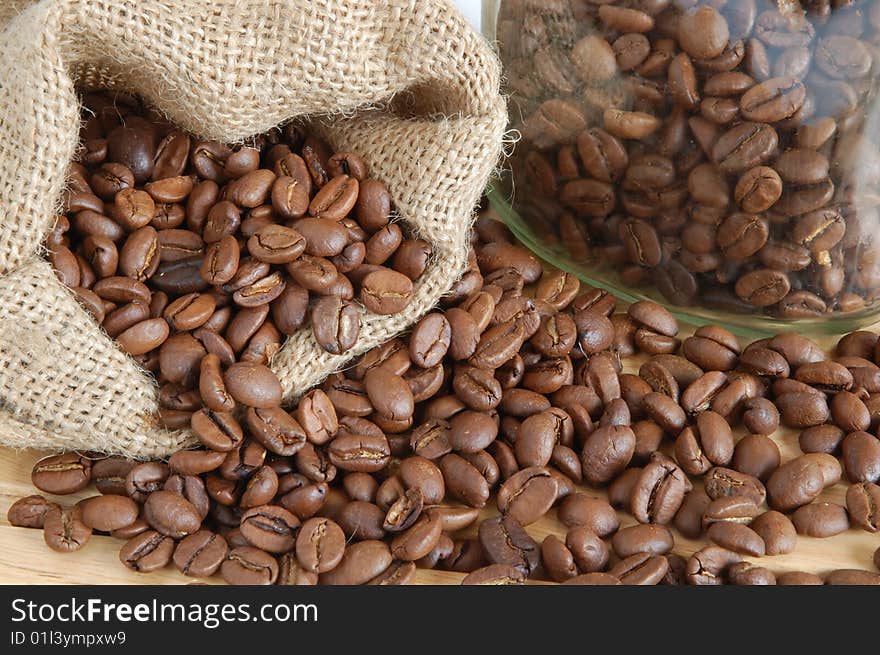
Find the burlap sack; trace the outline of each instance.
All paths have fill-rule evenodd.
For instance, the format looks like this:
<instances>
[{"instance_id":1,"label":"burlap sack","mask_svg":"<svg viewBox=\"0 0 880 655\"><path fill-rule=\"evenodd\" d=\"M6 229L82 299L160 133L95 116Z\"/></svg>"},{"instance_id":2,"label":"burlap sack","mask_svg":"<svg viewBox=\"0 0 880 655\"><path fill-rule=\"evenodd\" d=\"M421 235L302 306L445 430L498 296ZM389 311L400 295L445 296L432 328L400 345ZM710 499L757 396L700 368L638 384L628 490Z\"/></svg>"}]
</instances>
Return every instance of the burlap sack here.
<instances>
[{"instance_id":1,"label":"burlap sack","mask_svg":"<svg viewBox=\"0 0 880 655\"><path fill-rule=\"evenodd\" d=\"M321 350L308 329L291 337L272 363L289 401L359 354L405 329L438 301L465 267L469 220L498 157L507 115L499 91L499 67L490 48L446 0L48 0L38 3L0 1L0 20L8 19L0 43L0 444L96 450L142 458L166 456L192 439L187 432L168 432L156 424L157 392L155 381L119 350L54 276L39 246L56 215L67 166L76 149L80 119L76 88L101 84L138 93L183 128L207 138L235 143L296 116L309 116L314 126L335 148L361 153L373 173L388 185L403 220L413 232L433 244L435 257L416 285L415 299L405 312L388 318L364 313L360 341L348 356L333 356Z\"/></svg>"}]
</instances>

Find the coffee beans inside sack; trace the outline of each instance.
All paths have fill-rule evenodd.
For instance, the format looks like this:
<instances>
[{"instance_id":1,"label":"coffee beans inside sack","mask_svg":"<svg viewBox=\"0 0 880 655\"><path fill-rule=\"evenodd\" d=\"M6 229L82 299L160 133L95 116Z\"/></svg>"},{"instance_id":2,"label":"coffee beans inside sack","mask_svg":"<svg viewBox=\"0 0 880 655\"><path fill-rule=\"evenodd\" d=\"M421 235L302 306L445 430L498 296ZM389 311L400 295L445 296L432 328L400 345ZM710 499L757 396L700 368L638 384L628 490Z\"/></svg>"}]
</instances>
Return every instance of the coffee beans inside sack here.
<instances>
[{"instance_id":1,"label":"coffee beans inside sack","mask_svg":"<svg viewBox=\"0 0 880 655\"><path fill-rule=\"evenodd\" d=\"M507 115L499 89L500 65L488 44L448 2L346 0L344 11L332 0L193 3L183 0L49 0L15 3L20 11L2 15L4 39L0 40L0 320L0 445L114 453L137 458L164 458L194 440L190 429L171 429L156 418L168 405L155 380L150 354L166 340L184 360L200 352L189 339L213 331L223 336L238 357L264 359L277 377L287 405L373 347L409 328L435 305L466 269L467 235L475 207L500 154ZM73 273L68 252L53 246L55 237L71 241L70 252L88 262L96 280L81 272L78 286L95 294L73 293L53 272ZM81 102L104 88L112 99L84 113Z\"/></svg>"}]
</instances>

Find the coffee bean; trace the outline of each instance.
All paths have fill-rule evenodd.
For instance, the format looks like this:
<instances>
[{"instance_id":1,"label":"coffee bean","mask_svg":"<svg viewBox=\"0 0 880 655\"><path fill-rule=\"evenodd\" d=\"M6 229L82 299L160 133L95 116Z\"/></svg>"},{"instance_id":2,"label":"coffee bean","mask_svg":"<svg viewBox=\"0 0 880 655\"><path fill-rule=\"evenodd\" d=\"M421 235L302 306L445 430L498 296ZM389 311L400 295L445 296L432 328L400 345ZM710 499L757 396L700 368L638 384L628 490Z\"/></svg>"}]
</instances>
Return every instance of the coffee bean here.
<instances>
[{"instance_id":1,"label":"coffee bean","mask_svg":"<svg viewBox=\"0 0 880 655\"><path fill-rule=\"evenodd\" d=\"M516 568L525 576L530 575L537 566L540 558L540 552L538 544L525 532L520 524L513 517L508 516L489 519L482 522L479 529L479 541L486 556L489 561L496 564L507 564Z\"/></svg>"},{"instance_id":2,"label":"coffee bean","mask_svg":"<svg viewBox=\"0 0 880 655\"><path fill-rule=\"evenodd\" d=\"M273 584L278 577L279 569L277 560L267 552L251 546L239 546L229 551L227 556L220 567L220 572L223 578L227 583L235 585L266 585Z\"/></svg>"},{"instance_id":3,"label":"coffee bean","mask_svg":"<svg viewBox=\"0 0 880 655\"><path fill-rule=\"evenodd\" d=\"M743 437L735 446L731 467L740 472L754 477L765 482L780 463L780 454L777 444L770 438L761 434L753 434Z\"/></svg>"},{"instance_id":4,"label":"coffee bean","mask_svg":"<svg viewBox=\"0 0 880 655\"><path fill-rule=\"evenodd\" d=\"M623 559L639 553L648 553L652 555L663 555L671 551L674 544L674 538L672 533L665 525L643 524L623 528L614 535L612 546L616 555Z\"/></svg>"},{"instance_id":5,"label":"coffee bean","mask_svg":"<svg viewBox=\"0 0 880 655\"><path fill-rule=\"evenodd\" d=\"M676 460L685 472L695 475L706 473L713 465L723 466L729 463L734 452L734 441L732 433L728 424L721 416L714 412L706 411L698 415L696 425L684 429L676 440L675 449Z\"/></svg>"},{"instance_id":6,"label":"coffee bean","mask_svg":"<svg viewBox=\"0 0 880 655\"><path fill-rule=\"evenodd\" d=\"M267 367L261 365L246 363L237 363L228 368L224 375L224 382L229 393L237 401L249 406L257 408L269 408L281 403L281 387L277 379Z\"/></svg>"},{"instance_id":7,"label":"coffee bean","mask_svg":"<svg viewBox=\"0 0 880 655\"><path fill-rule=\"evenodd\" d=\"M684 428L686 420L685 411L670 397L661 393L653 392L648 394L643 398L642 405L643 409L647 416L656 422L663 430L669 434L676 434Z\"/></svg>"},{"instance_id":8,"label":"coffee bean","mask_svg":"<svg viewBox=\"0 0 880 655\"><path fill-rule=\"evenodd\" d=\"M505 481L499 489L497 501L499 511L514 518L519 524L526 525L532 523L545 514L555 502L557 493L557 482L546 469L539 467L530 467L521 470Z\"/></svg>"},{"instance_id":9,"label":"coffee bean","mask_svg":"<svg viewBox=\"0 0 880 655\"><path fill-rule=\"evenodd\" d=\"M702 527L707 530L713 523L726 522L748 525L759 512L758 506L749 498L742 496L721 496L706 504L702 516Z\"/></svg>"},{"instance_id":10,"label":"coffee bean","mask_svg":"<svg viewBox=\"0 0 880 655\"><path fill-rule=\"evenodd\" d=\"M66 495L74 493L84 488L89 484L91 477L91 461L74 453L53 456L42 459L35 464L31 475L31 479L35 487L47 493Z\"/></svg>"},{"instance_id":11,"label":"coffee bean","mask_svg":"<svg viewBox=\"0 0 880 655\"><path fill-rule=\"evenodd\" d=\"M742 524L728 521L722 521L710 525L707 532L708 536L713 542L722 547L735 552L756 556L762 556L766 550L763 540L754 530Z\"/></svg>"},{"instance_id":12,"label":"coffee bean","mask_svg":"<svg viewBox=\"0 0 880 655\"><path fill-rule=\"evenodd\" d=\"M627 153L622 143L615 137L600 128L592 128L581 133L577 139L577 147L582 163L591 176L598 180L605 182L613 182L619 180L623 175L628 163Z\"/></svg>"},{"instance_id":13,"label":"coffee bean","mask_svg":"<svg viewBox=\"0 0 880 655\"><path fill-rule=\"evenodd\" d=\"M379 314L393 314L401 312L409 303L413 295L412 281L405 276L390 269L384 269L370 272L362 281L360 299L369 310Z\"/></svg>"},{"instance_id":14,"label":"coffee bean","mask_svg":"<svg viewBox=\"0 0 880 655\"><path fill-rule=\"evenodd\" d=\"M366 540L348 546L338 566L320 576L320 583L331 585L353 585L364 584L377 576L387 569L392 564L392 556L388 546L382 542L373 540Z\"/></svg>"},{"instance_id":15,"label":"coffee bean","mask_svg":"<svg viewBox=\"0 0 880 655\"><path fill-rule=\"evenodd\" d=\"M740 352L740 347L735 337L725 331L711 330L707 327L700 327L693 336L683 341L682 348L683 352L689 361L706 370L725 371L731 370L737 365ZM699 372L695 371L694 379L699 376Z\"/></svg>"},{"instance_id":16,"label":"coffee bean","mask_svg":"<svg viewBox=\"0 0 880 655\"><path fill-rule=\"evenodd\" d=\"M817 497L824 487L824 482L821 465L816 461L798 457L780 466L768 479L767 486L770 506L781 511L791 510L811 502Z\"/></svg>"},{"instance_id":17,"label":"coffee bean","mask_svg":"<svg viewBox=\"0 0 880 655\"><path fill-rule=\"evenodd\" d=\"M837 427L829 424L825 424L808 428L801 432L799 439L799 446L804 453L815 453L820 452L830 454L834 454L838 452L845 433Z\"/></svg>"},{"instance_id":18,"label":"coffee bean","mask_svg":"<svg viewBox=\"0 0 880 655\"><path fill-rule=\"evenodd\" d=\"M611 134L623 139L642 139L652 134L658 129L660 122L655 116L644 112L636 111L627 111L611 108L604 110L603 120L604 128Z\"/></svg>"},{"instance_id":19,"label":"coffee bean","mask_svg":"<svg viewBox=\"0 0 880 655\"><path fill-rule=\"evenodd\" d=\"M136 521L125 527L111 532L112 537L125 540L131 539L131 538L149 530L149 524L142 518L138 518Z\"/></svg>"},{"instance_id":20,"label":"coffee bean","mask_svg":"<svg viewBox=\"0 0 880 655\"><path fill-rule=\"evenodd\" d=\"M880 585L880 575L867 571L855 569L841 569L830 572L825 578L824 584L828 585Z\"/></svg>"},{"instance_id":21,"label":"coffee bean","mask_svg":"<svg viewBox=\"0 0 880 655\"><path fill-rule=\"evenodd\" d=\"M239 501L239 506L243 509L247 509L259 506L268 503L277 493L279 484L277 475L271 467L267 466L263 466L256 470L248 480L241 494Z\"/></svg>"},{"instance_id":22,"label":"coffee bean","mask_svg":"<svg viewBox=\"0 0 880 655\"><path fill-rule=\"evenodd\" d=\"M170 332L167 322L160 318L142 320L116 336L117 342L124 351L133 356L145 354L158 347L167 339Z\"/></svg>"},{"instance_id":23,"label":"coffee bean","mask_svg":"<svg viewBox=\"0 0 880 655\"><path fill-rule=\"evenodd\" d=\"M676 378L668 368L655 359L651 359L639 368L639 377L648 383L649 387L654 391L668 396L677 402L679 400L680 392L679 384ZM639 404L642 405L644 401L644 397L652 391L646 391L639 400ZM621 382L624 380L621 375Z\"/></svg>"},{"instance_id":24,"label":"coffee bean","mask_svg":"<svg viewBox=\"0 0 880 655\"><path fill-rule=\"evenodd\" d=\"M824 395L811 392L801 392L785 393L777 397L776 402L781 415L782 423L790 427L801 428L807 428L823 424L830 417L830 411Z\"/></svg>"},{"instance_id":25,"label":"coffee bean","mask_svg":"<svg viewBox=\"0 0 880 655\"><path fill-rule=\"evenodd\" d=\"M280 407L272 407L270 408L249 408L245 416L245 422L252 436L273 453L284 456L296 455L306 444L306 435L301 425Z\"/></svg>"},{"instance_id":26,"label":"coffee bean","mask_svg":"<svg viewBox=\"0 0 880 655\"><path fill-rule=\"evenodd\" d=\"M478 368L487 369L494 369L510 359L520 347L524 338L524 330L523 325L515 320L511 320L494 326L487 330L479 339L473 354L468 359L469 364Z\"/></svg>"},{"instance_id":27,"label":"coffee bean","mask_svg":"<svg viewBox=\"0 0 880 655\"><path fill-rule=\"evenodd\" d=\"M456 506L430 506L427 511L440 517L444 532L454 532L468 527L476 521L479 515L479 509Z\"/></svg>"},{"instance_id":28,"label":"coffee bean","mask_svg":"<svg viewBox=\"0 0 880 655\"><path fill-rule=\"evenodd\" d=\"M568 527L579 525L584 525L603 538L607 537L617 531L619 524L619 519L611 506L605 501L598 498L592 498L580 492L566 497L559 506L558 517L561 522Z\"/></svg>"},{"instance_id":29,"label":"coffee bean","mask_svg":"<svg viewBox=\"0 0 880 655\"><path fill-rule=\"evenodd\" d=\"M82 508L78 505L72 508L50 507L43 516L43 526L44 540L51 549L60 552L71 552L79 550L89 541L93 530L82 521Z\"/></svg>"},{"instance_id":30,"label":"coffee bean","mask_svg":"<svg viewBox=\"0 0 880 655\"><path fill-rule=\"evenodd\" d=\"M127 497L119 495L96 496L83 500L79 504L82 514L81 519L83 523L93 530L108 532L126 527L134 522L138 517L139 509L137 503Z\"/></svg>"},{"instance_id":31,"label":"coffee bean","mask_svg":"<svg viewBox=\"0 0 880 655\"><path fill-rule=\"evenodd\" d=\"M427 556L437 544L441 536L442 523L437 515L424 514L418 518L412 526L395 536L391 543L392 554L397 560L406 561L415 561Z\"/></svg>"},{"instance_id":32,"label":"coffee bean","mask_svg":"<svg viewBox=\"0 0 880 655\"><path fill-rule=\"evenodd\" d=\"M591 433L584 444L581 454L581 461L585 478L589 484L596 486L606 484L622 472L630 462L635 449L635 436L631 428L626 426L605 426L597 429Z\"/></svg>"},{"instance_id":33,"label":"coffee bean","mask_svg":"<svg viewBox=\"0 0 880 655\"><path fill-rule=\"evenodd\" d=\"M273 553L282 553L292 549L295 543L295 533L301 522L291 513L282 507L274 505L262 505L248 510L242 515L241 522L242 534L250 544L265 551Z\"/></svg>"},{"instance_id":34,"label":"coffee bean","mask_svg":"<svg viewBox=\"0 0 880 655\"><path fill-rule=\"evenodd\" d=\"M732 565L728 570L728 576L732 584L739 585L776 585L776 577L770 570L763 567L753 565L747 562L739 562Z\"/></svg>"},{"instance_id":35,"label":"coffee bean","mask_svg":"<svg viewBox=\"0 0 880 655\"><path fill-rule=\"evenodd\" d=\"M650 15L642 11L620 7L604 6L599 9L599 16L600 20L613 30L623 32L647 32L653 27L654 22Z\"/></svg>"},{"instance_id":36,"label":"coffee bean","mask_svg":"<svg viewBox=\"0 0 880 655\"><path fill-rule=\"evenodd\" d=\"M661 556L653 556L649 553L637 553L618 562L607 572L612 576L620 580L620 584L635 585L654 585L659 583L667 573L669 568L668 560Z\"/></svg>"},{"instance_id":37,"label":"coffee bean","mask_svg":"<svg viewBox=\"0 0 880 655\"><path fill-rule=\"evenodd\" d=\"M306 570L316 573L322 573L332 570L341 560L345 551L345 537L341 528L334 522L324 518L315 518L307 521L301 527L296 540L296 551L298 560Z\"/></svg>"},{"instance_id":38,"label":"coffee bean","mask_svg":"<svg viewBox=\"0 0 880 655\"><path fill-rule=\"evenodd\" d=\"M767 496L767 492L763 484L757 478L723 467L715 467L708 472L705 481L705 488L708 495L714 499L730 496L742 496L752 501L757 505L761 505Z\"/></svg>"},{"instance_id":39,"label":"coffee bean","mask_svg":"<svg viewBox=\"0 0 880 655\"><path fill-rule=\"evenodd\" d=\"M139 503L145 502L148 495L157 490L161 489L170 473L169 467L165 464L160 462L144 462L133 467L126 476L125 483L125 493Z\"/></svg>"},{"instance_id":40,"label":"coffee bean","mask_svg":"<svg viewBox=\"0 0 880 655\"><path fill-rule=\"evenodd\" d=\"M847 435L842 442L842 462L848 479L852 482L880 482L880 440L868 433L859 431Z\"/></svg>"},{"instance_id":41,"label":"coffee bean","mask_svg":"<svg viewBox=\"0 0 880 655\"><path fill-rule=\"evenodd\" d=\"M756 347L752 347L743 352L740 358L740 367L752 374L760 377L771 378L784 378L789 376L790 368L784 357L778 353L768 348Z\"/></svg>"},{"instance_id":42,"label":"coffee bean","mask_svg":"<svg viewBox=\"0 0 880 655\"><path fill-rule=\"evenodd\" d=\"M845 508L836 504L815 502L799 507L792 515L792 521L798 533L814 537L829 537L843 532L849 528L849 521Z\"/></svg>"},{"instance_id":43,"label":"coffee bean","mask_svg":"<svg viewBox=\"0 0 880 655\"><path fill-rule=\"evenodd\" d=\"M223 464L226 456L225 454L207 450L183 450L175 453L169 458L169 465L173 471L187 475L191 475L195 476L204 473L215 470Z\"/></svg>"},{"instance_id":44,"label":"coffee bean","mask_svg":"<svg viewBox=\"0 0 880 655\"><path fill-rule=\"evenodd\" d=\"M767 242L769 235L769 225L763 218L752 214L736 213L727 217L719 227L716 238L718 246L729 260L740 262L756 254Z\"/></svg>"},{"instance_id":45,"label":"coffee bean","mask_svg":"<svg viewBox=\"0 0 880 655\"><path fill-rule=\"evenodd\" d=\"M344 174L335 177L324 185L312 200L309 206L309 213L316 218L324 218L337 221L346 216L354 207L357 201L359 186L357 179Z\"/></svg>"},{"instance_id":46,"label":"coffee bean","mask_svg":"<svg viewBox=\"0 0 880 655\"><path fill-rule=\"evenodd\" d=\"M614 328L609 319L601 315L581 312L575 315L575 326L578 336L577 345L585 354L590 355L606 350L612 345L614 336Z\"/></svg>"},{"instance_id":47,"label":"coffee bean","mask_svg":"<svg viewBox=\"0 0 880 655\"><path fill-rule=\"evenodd\" d=\"M880 486L870 482L861 482L850 486L847 490L846 497L846 505L850 519L857 525L868 532L877 532L880 528Z\"/></svg>"},{"instance_id":48,"label":"coffee bean","mask_svg":"<svg viewBox=\"0 0 880 655\"><path fill-rule=\"evenodd\" d=\"M513 566L504 564L492 564L472 571L462 579L461 585L516 585L523 584L525 580L525 576L520 570Z\"/></svg>"},{"instance_id":49,"label":"coffee bean","mask_svg":"<svg viewBox=\"0 0 880 655\"><path fill-rule=\"evenodd\" d=\"M797 571L781 573L777 578L777 584L786 586L793 585L823 585L824 583L823 579L814 574Z\"/></svg>"},{"instance_id":50,"label":"coffee bean","mask_svg":"<svg viewBox=\"0 0 880 655\"><path fill-rule=\"evenodd\" d=\"M607 567L610 555L608 546L591 530L586 526L575 526L569 530L566 536L565 545L570 552L578 569L587 572L598 572Z\"/></svg>"},{"instance_id":51,"label":"coffee bean","mask_svg":"<svg viewBox=\"0 0 880 655\"><path fill-rule=\"evenodd\" d=\"M583 574L570 578L562 583L568 585L618 585L622 584L618 578L608 573L597 572L595 573Z\"/></svg>"},{"instance_id":52,"label":"coffee bean","mask_svg":"<svg viewBox=\"0 0 880 655\"><path fill-rule=\"evenodd\" d=\"M717 10L709 6L704 6L687 11L679 20L678 33L678 38L682 48L692 56L699 59L710 59L719 55L723 51L727 44L729 36L729 29L727 21Z\"/></svg>"},{"instance_id":53,"label":"coffee bean","mask_svg":"<svg viewBox=\"0 0 880 655\"><path fill-rule=\"evenodd\" d=\"M758 516L751 522L750 526L764 541L766 554L770 555L790 553L794 550L797 539L797 534L794 526L789 518L779 512L771 510Z\"/></svg>"},{"instance_id":54,"label":"coffee bean","mask_svg":"<svg viewBox=\"0 0 880 655\"><path fill-rule=\"evenodd\" d=\"M58 505L49 501L41 496L37 495L32 495L20 499L14 502L9 508L7 512L7 519L11 525L21 527L43 529L46 514L51 510L60 509Z\"/></svg>"},{"instance_id":55,"label":"coffee bean","mask_svg":"<svg viewBox=\"0 0 880 655\"><path fill-rule=\"evenodd\" d=\"M360 315L355 305L351 302L337 296L324 296L312 307L312 326L316 341L328 352L336 354L343 353L351 349L356 342L360 331Z\"/></svg>"},{"instance_id":56,"label":"coffee bean","mask_svg":"<svg viewBox=\"0 0 880 655\"><path fill-rule=\"evenodd\" d=\"M674 518L674 526L688 538L696 538L701 535L703 528L703 518L704 512L712 501L702 488L686 493L680 508Z\"/></svg>"},{"instance_id":57,"label":"coffee bean","mask_svg":"<svg viewBox=\"0 0 880 655\"><path fill-rule=\"evenodd\" d=\"M712 148L711 156L714 161L725 174L739 174L760 165L768 160L778 145L778 135L772 127L762 122L743 122L727 131L719 137Z\"/></svg>"},{"instance_id":58,"label":"coffee bean","mask_svg":"<svg viewBox=\"0 0 880 655\"><path fill-rule=\"evenodd\" d=\"M763 398L754 398L744 401L743 406L744 412L742 418L743 423L750 432L761 435L768 435L773 433L778 428L779 422L779 413L773 403Z\"/></svg>"},{"instance_id":59,"label":"coffee bean","mask_svg":"<svg viewBox=\"0 0 880 655\"><path fill-rule=\"evenodd\" d=\"M734 193L734 199L745 212L756 213L769 209L781 197L783 185L778 173L772 168L765 166L757 166L748 170L739 178Z\"/></svg>"},{"instance_id":60,"label":"coffee bean","mask_svg":"<svg viewBox=\"0 0 880 655\"><path fill-rule=\"evenodd\" d=\"M331 462L340 469L348 471L373 472L380 470L387 464L390 456L388 441L383 435L359 434L345 434L337 437L330 445L327 451Z\"/></svg>"},{"instance_id":61,"label":"coffee bean","mask_svg":"<svg viewBox=\"0 0 880 655\"><path fill-rule=\"evenodd\" d=\"M816 61L820 69L833 77L842 78L858 78L867 74L871 66L871 57L864 43L851 36L845 35L829 35L820 39L816 49Z\"/></svg>"},{"instance_id":62,"label":"coffee bean","mask_svg":"<svg viewBox=\"0 0 880 655\"><path fill-rule=\"evenodd\" d=\"M414 328L410 338L410 353L413 363L424 368L429 368L441 362L450 345L452 334L450 324L442 314L435 313L425 315Z\"/></svg>"},{"instance_id":63,"label":"coffee bean","mask_svg":"<svg viewBox=\"0 0 880 655\"><path fill-rule=\"evenodd\" d=\"M408 385L404 379L383 367L369 370L364 379L367 394L375 410L381 415L390 419L405 419L411 417L413 413L414 403L412 393Z\"/></svg>"},{"instance_id":64,"label":"coffee bean","mask_svg":"<svg viewBox=\"0 0 880 655\"><path fill-rule=\"evenodd\" d=\"M579 574L572 553L562 540L555 535L550 534L546 537L541 545L541 559L543 564L551 578L557 582L562 582Z\"/></svg>"},{"instance_id":65,"label":"coffee bean","mask_svg":"<svg viewBox=\"0 0 880 655\"><path fill-rule=\"evenodd\" d=\"M852 373L842 365L831 361L822 361L803 364L797 370L793 377L798 381L812 386L820 391L833 392L850 389L853 381Z\"/></svg>"},{"instance_id":66,"label":"coffee bean","mask_svg":"<svg viewBox=\"0 0 880 655\"><path fill-rule=\"evenodd\" d=\"M339 423L335 408L326 393L319 389L314 389L302 398L295 413L296 420L310 442L319 445L326 443L332 439L339 429Z\"/></svg>"},{"instance_id":67,"label":"coffee bean","mask_svg":"<svg viewBox=\"0 0 880 655\"><path fill-rule=\"evenodd\" d=\"M384 184L372 178L362 180L355 208L359 221L368 232L376 232L386 225L390 219L391 209L391 199L388 191Z\"/></svg>"},{"instance_id":68,"label":"coffee bean","mask_svg":"<svg viewBox=\"0 0 880 655\"><path fill-rule=\"evenodd\" d=\"M534 414L526 419L520 427L516 444L514 444L514 451L518 462L523 466L546 466L550 461L554 445L560 440L566 440L566 432L570 436L572 428L571 419L564 411L556 409L548 409Z\"/></svg>"},{"instance_id":69,"label":"coffee bean","mask_svg":"<svg viewBox=\"0 0 880 655\"><path fill-rule=\"evenodd\" d=\"M473 507L483 507L487 502L489 495L489 486L485 479L474 466L460 456L453 453L442 456L439 466L442 472L447 489L456 497Z\"/></svg>"},{"instance_id":70,"label":"coffee bean","mask_svg":"<svg viewBox=\"0 0 880 655\"><path fill-rule=\"evenodd\" d=\"M774 304L782 299L790 289L790 282L787 276L780 272L769 269L758 269L744 275L737 280L735 288L737 296L755 306L762 307Z\"/></svg>"},{"instance_id":71,"label":"coffee bean","mask_svg":"<svg viewBox=\"0 0 880 655\"><path fill-rule=\"evenodd\" d=\"M152 493L147 497L144 507L144 516L151 526L160 533L175 538L181 538L198 530L201 523L201 518L195 507L181 495L166 490L159 490Z\"/></svg>"},{"instance_id":72,"label":"coffee bean","mask_svg":"<svg viewBox=\"0 0 880 655\"><path fill-rule=\"evenodd\" d=\"M667 336L674 337L678 332L677 320L663 307L650 301L640 301L630 305L627 311L628 315L634 320L640 324L654 331Z\"/></svg>"},{"instance_id":73,"label":"coffee bean","mask_svg":"<svg viewBox=\"0 0 880 655\"><path fill-rule=\"evenodd\" d=\"M286 586L313 586L318 584L318 575L303 568L292 553L286 553L279 559L279 574L275 584Z\"/></svg>"},{"instance_id":74,"label":"coffee bean","mask_svg":"<svg viewBox=\"0 0 880 655\"><path fill-rule=\"evenodd\" d=\"M165 567L171 559L174 551L174 540L170 537L150 529L129 539L120 551L119 556L121 562L129 569L140 572L151 572Z\"/></svg>"},{"instance_id":75,"label":"coffee bean","mask_svg":"<svg viewBox=\"0 0 880 655\"><path fill-rule=\"evenodd\" d=\"M694 554L688 561L686 573L688 583L695 585L715 585L722 584L730 567L740 561L741 557L732 551L716 546L707 546Z\"/></svg>"},{"instance_id":76,"label":"coffee bean","mask_svg":"<svg viewBox=\"0 0 880 655\"><path fill-rule=\"evenodd\" d=\"M226 540L220 535L207 530L201 530L184 538L175 548L172 558L175 565L180 572L187 576L203 578L212 576L220 567L228 555L228 546Z\"/></svg>"},{"instance_id":77,"label":"coffee bean","mask_svg":"<svg viewBox=\"0 0 880 655\"><path fill-rule=\"evenodd\" d=\"M633 488L631 499L631 512L640 523L652 523L667 524L672 520L682 503L686 493L691 490L692 486L686 475L672 461L665 458L652 457L651 461L642 471Z\"/></svg>"},{"instance_id":78,"label":"coffee bean","mask_svg":"<svg viewBox=\"0 0 880 655\"><path fill-rule=\"evenodd\" d=\"M501 386L500 382L493 376L492 371L466 366L461 366L456 368L453 378L453 389L458 396L469 408L479 411L491 411L503 401ZM521 389L517 391L529 392Z\"/></svg>"},{"instance_id":79,"label":"coffee bean","mask_svg":"<svg viewBox=\"0 0 880 655\"><path fill-rule=\"evenodd\" d=\"M792 77L780 77L767 80L750 88L741 98L740 105L743 116L747 119L767 123L775 122L790 116L799 110L804 103L806 92L804 85L800 80Z\"/></svg>"},{"instance_id":80,"label":"coffee bean","mask_svg":"<svg viewBox=\"0 0 880 655\"><path fill-rule=\"evenodd\" d=\"M700 416L708 411L715 399L725 387L729 377L722 372L710 371L701 376L687 387L681 395L680 404L687 414L694 415ZM723 419L720 415L713 411L709 416L714 420Z\"/></svg>"}]
</instances>

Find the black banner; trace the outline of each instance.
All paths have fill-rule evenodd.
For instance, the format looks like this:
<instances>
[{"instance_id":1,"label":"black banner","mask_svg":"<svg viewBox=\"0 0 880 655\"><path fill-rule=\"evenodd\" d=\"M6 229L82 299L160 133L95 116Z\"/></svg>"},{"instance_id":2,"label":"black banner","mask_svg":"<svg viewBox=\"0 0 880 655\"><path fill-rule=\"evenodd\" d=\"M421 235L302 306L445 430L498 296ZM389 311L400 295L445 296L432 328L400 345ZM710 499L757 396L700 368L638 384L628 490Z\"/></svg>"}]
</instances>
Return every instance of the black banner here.
<instances>
[{"instance_id":1,"label":"black banner","mask_svg":"<svg viewBox=\"0 0 880 655\"><path fill-rule=\"evenodd\" d=\"M1 587L5 631L0 636L0 652L85 649L139 652L151 643L178 653L176 646L224 648L239 645L275 651L278 646L320 646L333 653L347 647L397 651L387 646L415 639L432 653L441 645L464 645L462 652L472 652L480 645L496 648L507 643L520 649L527 642L558 646L573 643L613 646L618 639L628 650L661 637L670 649L685 636L692 646L735 637L758 637L772 626L783 628L788 647L810 638L809 618L821 606L821 623L829 629L846 625L869 627L861 634L876 646L875 629L880 598L877 588L681 588L547 587L491 588L481 587L337 588L281 587L263 588L200 586L177 587ZM860 630L847 630L847 647L852 648Z\"/></svg>"}]
</instances>

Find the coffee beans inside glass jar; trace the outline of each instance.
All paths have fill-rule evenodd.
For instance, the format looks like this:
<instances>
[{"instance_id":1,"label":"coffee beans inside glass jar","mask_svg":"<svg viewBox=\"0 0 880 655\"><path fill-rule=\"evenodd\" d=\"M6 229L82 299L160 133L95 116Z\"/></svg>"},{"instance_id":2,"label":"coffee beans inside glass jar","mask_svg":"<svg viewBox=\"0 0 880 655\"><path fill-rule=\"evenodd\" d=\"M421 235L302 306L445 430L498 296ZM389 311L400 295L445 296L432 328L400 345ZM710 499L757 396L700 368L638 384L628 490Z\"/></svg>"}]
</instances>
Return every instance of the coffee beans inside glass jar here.
<instances>
[{"instance_id":1,"label":"coffee beans inside glass jar","mask_svg":"<svg viewBox=\"0 0 880 655\"><path fill-rule=\"evenodd\" d=\"M657 1L503 0L496 32L511 96L511 120L522 136L512 161L512 203L530 231L552 251L620 287L641 290L654 288L671 304L797 319L874 307L880 290L880 249L877 193L880 141L871 121L876 85L880 13L873 2L779 2L768 0L673 0Z\"/></svg>"}]
</instances>

